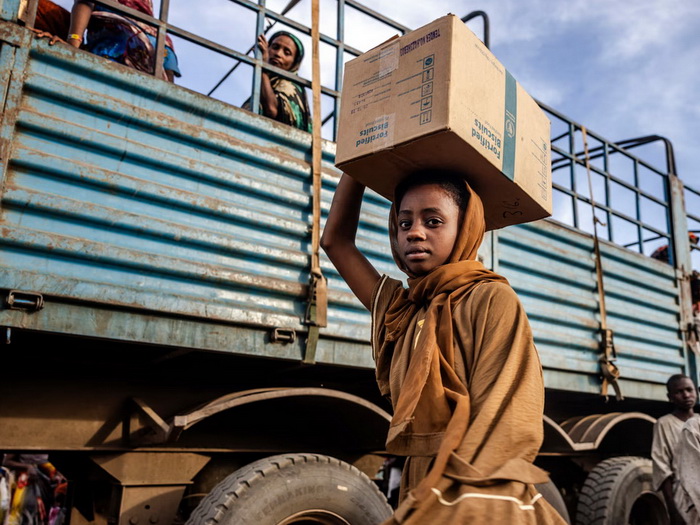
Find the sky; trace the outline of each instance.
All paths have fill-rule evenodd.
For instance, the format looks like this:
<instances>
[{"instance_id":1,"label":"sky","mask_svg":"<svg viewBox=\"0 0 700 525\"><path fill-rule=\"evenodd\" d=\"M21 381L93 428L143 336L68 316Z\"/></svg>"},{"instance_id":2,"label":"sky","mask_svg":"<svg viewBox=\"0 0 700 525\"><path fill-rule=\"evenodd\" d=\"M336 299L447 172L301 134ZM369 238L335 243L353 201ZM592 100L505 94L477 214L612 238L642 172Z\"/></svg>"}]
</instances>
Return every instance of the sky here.
<instances>
[{"instance_id":1,"label":"sky","mask_svg":"<svg viewBox=\"0 0 700 525\"><path fill-rule=\"evenodd\" d=\"M662 0L491 0L481 3L464 0L433 0L426 2L411 0L374 0L363 2L374 10L410 28L416 28L450 12L461 17L474 10L485 10L490 18L491 49L495 55L533 97L585 126L602 137L616 141L648 135L661 135L671 140L675 149L678 174L684 183L700 190L698 177L700 122L700 2ZM169 21L174 25L240 51L246 51L255 40L255 17L252 12L227 0L171 0ZM177 83L206 94L234 63L232 59L200 48L186 41L174 39L183 75ZM349 9L346 16L346 43L364 51L380 44L397 32ZM236 105L242 104L250 91L252 68L239 67L213 96ZM333 36L336 27L335 0L321 0L321 32ZM322 78L324 84L331 85L334 76L332 47L321 44ZM301 0L286 16L306 25L310 24L310 0ZM634 151L645 159L658 163L661 146ZM686 195L690 212L700 215L700 196ZM279 12L288 4L289 0L266 0L267 8ZM468 23L477 35L483 35L481 18ZM300 72L303 77L310 78L311 60L305 60ZM311 47L310 38L301 36L309 56ZM324 116L330 109L330 100L324 98ZM72 0L57 0L62 6L70 7ZM331 127L329 123L323 130L328 137Z\"/></svg>"}]
</instances>

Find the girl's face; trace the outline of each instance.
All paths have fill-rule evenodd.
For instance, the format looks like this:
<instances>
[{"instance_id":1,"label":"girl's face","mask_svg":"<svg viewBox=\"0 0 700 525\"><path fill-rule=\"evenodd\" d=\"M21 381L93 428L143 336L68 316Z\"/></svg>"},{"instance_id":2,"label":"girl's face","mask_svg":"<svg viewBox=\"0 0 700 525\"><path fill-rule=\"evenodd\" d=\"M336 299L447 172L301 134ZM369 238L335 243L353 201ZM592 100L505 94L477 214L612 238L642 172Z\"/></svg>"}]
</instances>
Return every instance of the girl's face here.
<instances>
[{"instance_id":1,"label":"girl's face","mask_svg":"<svg viewBox=\"0 0 700 525\"><path fill-rule=\"evenodd\" d=\"M280 35L271 42L269 46L269 63L285 70L289 71L293 66L297 50L296 45L291 38L285 35Z\"/></svg>"},{"instance_id":2,"label":"girl's face","mask_svg":"<svg viewBox=\"0 0 700 525\"><path fill-rule=\"evenodd\" d=\"M398 254L405 267L414 275L423 275L446 262L452 252L457 237L460 221L460 210L452 196L438 185L427 184L414 187L406 192L400 204L397 217L398 229L397 238Z\"/></svg>"}]
</instances>

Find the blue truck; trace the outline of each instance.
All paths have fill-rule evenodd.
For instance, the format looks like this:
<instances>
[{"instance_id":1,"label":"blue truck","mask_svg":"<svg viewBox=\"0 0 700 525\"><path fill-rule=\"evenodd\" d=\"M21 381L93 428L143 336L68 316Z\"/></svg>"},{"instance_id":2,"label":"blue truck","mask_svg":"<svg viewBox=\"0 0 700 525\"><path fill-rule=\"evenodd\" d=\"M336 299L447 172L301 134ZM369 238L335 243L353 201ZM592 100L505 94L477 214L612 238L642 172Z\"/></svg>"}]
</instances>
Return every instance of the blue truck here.
<instances>
[{"instance_id":1,"label":"blue truck","mask_svg":"<svg viewBox=\"0 0 700 525\"><path fill-rule=\"evenodd\" d=\"M0 383L0 450L9 453L45 452L70 481L70 523L316 523L367 524L380 522L391 511L377 487L391 408L376 390L369 338L369 317L326 259L319 256L328 291L319 295L313 273L317 236L338 179L332 139L319 142L321 166L314 180L312 135L60 43L53 46L30 31L36 1L0 0L0 228L2 379ZM552 474L548 495L577 524L667 523L663 499L651 489L649 456L653 422L666 411L665 382L670 375L683 372L697 380L690 288L692 256L686 233L700 224L684 203L700 196L677 177L671 144L658 136L613 143L543 105L551 120L555 207L560 213L553 218L489 233L480 255L485 264L508 278L526 307L541 357L546 385L545 440L537 462ZM379 270L395 275L387 240L388 201L373 193L366 195L358 242ZM148 18L154 27L239 60L253 69L253 98L259 97L261 61L168 24L166 8L159 18ZM235 1L254 13L260 30L266 15L308 34L309 29L255 2ZM656 143L666 148L661 168L634 156L635 150ZM321 37L340 55L360 52L344 44L340 35ZM649 258L650 246L669 245L669 263ZM337 9L352 9L386 20L353 0L344 0ZM323 94L337 98L341 77L333 87L323 86ZM592 209L600 220L593 232Z\"/></svg>"}]
</instances>

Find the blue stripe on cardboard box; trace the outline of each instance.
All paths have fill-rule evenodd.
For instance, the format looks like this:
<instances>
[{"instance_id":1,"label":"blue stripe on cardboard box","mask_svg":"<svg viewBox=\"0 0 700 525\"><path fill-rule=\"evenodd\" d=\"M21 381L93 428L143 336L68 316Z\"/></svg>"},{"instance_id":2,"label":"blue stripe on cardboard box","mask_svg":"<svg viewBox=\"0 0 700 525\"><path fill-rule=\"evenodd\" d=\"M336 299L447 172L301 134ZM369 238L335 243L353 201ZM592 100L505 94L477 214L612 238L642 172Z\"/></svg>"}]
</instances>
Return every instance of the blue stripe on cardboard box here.
<instances>
[{"instance_id":1,"label":"blue stripe on cardboard box","mask_svg":"<svg viewBox=\"0 0 700 525\"><path fill-rule=\"evenodd\" d=\"M514 77L506 70L505 103L504 143L503 150L503 157L502 172L512 180L514 180L516 137L517 98L517 83Z\"/></svg>"}]
</instances>

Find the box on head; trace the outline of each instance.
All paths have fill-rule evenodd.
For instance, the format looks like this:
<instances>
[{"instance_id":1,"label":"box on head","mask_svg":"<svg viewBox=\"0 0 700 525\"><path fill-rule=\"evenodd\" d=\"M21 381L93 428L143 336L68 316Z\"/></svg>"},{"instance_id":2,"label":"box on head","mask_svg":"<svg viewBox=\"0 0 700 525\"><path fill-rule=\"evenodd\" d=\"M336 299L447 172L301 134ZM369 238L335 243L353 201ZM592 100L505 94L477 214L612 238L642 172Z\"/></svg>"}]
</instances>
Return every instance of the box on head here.
<instances>
[{"instance_id":1,"label":"box on head","mask_svg":"<svg viewBox=\"0 0 700 525\"><path fill-rule=\"evenodd\" d=\"M345 68L337 143L336 166L387 198L392 199L394 187L405 176L420 169L447 169L461 172L484 201L487 229L494 229L547 217L552 212L550 132L550 122L536 103L462 21L454 15L448 15L402 37L392 39L347 63Z\"/></svg>"}]
</instances>

